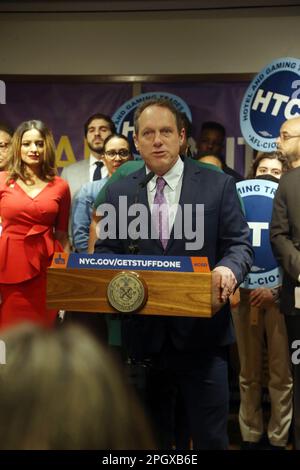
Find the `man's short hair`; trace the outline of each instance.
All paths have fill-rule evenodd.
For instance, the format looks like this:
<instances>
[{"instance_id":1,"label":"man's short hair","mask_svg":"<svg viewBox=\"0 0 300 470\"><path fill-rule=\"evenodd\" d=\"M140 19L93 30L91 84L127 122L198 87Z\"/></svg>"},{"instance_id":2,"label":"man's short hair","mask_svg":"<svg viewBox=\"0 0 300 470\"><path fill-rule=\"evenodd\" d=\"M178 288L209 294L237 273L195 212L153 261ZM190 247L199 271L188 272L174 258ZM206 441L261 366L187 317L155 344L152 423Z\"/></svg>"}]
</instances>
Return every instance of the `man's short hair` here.
<instances>
[{"instance_id":1,"label":"man's short hair","mask_svg":"<svg viewBox=\"0 0 300 470\"><path fill-rule=\"evenodd\" d=\"M181 117L179 112L170 100L165 98L159 98L147 100L140 104L137 108L134 114L134 129L136 134L138 134L139 128L138 119L139 121L140 116L145 109L151 106L156 106L166 108L174 115L178 132L180 132L184 126L183 125Z\"/></svg>"},{"instance_id":2,"label":"man's short hair","mask_svg":"<svg viewBox=\"0 0 300 470\"><path fill-rule=\"evenodd\" d=\"M206 121L205 123L204 121L201 127L200 134L204 131L207 130L212 130L217 131L221 133L223 137L224 140L226 136L226 131L224 126L221 124L217 122L213 121Z\"/></svg>"},{"instance_id":3,"label":"man's short hair","mask_svg":"<svg viewBox=\"0 0 300 470\"><path fill-rule=\"evenodd\" d=\"M192 136L192 124L185 112L179 112L179 113L182 123L181 127L185 129L185 134L187 139Z\"/></svg>"},{"instance_id":4,"label":"man's short hair","mask_svg":"<svg viewBox=\"0 0 300 470\"><path fill-rule=\"evenodd\" d=\"M100 113L95 113L88 118L84 125L84 133L85 137L87 136L88 128L91 122L96 119L102 119L106 121L112 133L116 133L116 128L114 123L111 118L107 115Z\"/></svg>"}]
</instances>

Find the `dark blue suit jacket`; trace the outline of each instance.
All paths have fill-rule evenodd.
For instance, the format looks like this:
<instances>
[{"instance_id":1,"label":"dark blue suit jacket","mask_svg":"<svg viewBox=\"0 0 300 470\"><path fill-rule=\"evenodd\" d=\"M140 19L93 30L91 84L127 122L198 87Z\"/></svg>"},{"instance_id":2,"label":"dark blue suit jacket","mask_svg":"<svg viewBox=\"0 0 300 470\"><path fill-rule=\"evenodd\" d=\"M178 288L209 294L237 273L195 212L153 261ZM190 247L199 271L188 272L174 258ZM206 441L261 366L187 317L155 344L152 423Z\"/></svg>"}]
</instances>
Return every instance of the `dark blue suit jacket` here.
<instances>
[{"instance_id":1,"label":"dark blue suit jacket","mask_svg":"<svg viewBox=\"0 0 300 470\"><path fill-rule=\"evenodd\" d=\"M252 265L253 254L249 238L249 229L242 212L234 181L231 177L219 172L201 167L188 158L184 162L184 170L181 194L179 204L192 204L194 216L196 204L204 204L204 244L202 249L187 251L185 244L191 241L184 238L184 230L182 240L174 239L173 230L165 252L159 240L144 239L139 241L140 254L144 255L193 256L204 256L208 257L211 270L218 265L230 267L240 284ZM131 316L125 318L123 323L124 341L131 355L137 358L142 358L159 352L168 338L178 350L191 351L214 348L232 343L234 338L229 305L226 305L210 319L204 319L200 318ZM118 215L119 196L128 195L128 206L134 203L138 185L145 177L145 167L129 176L110 185L107 190L107 202L115 207ZM120 239L97 241L94 252L103 253L128 254L130 241L127 237L124 241ZM149 227L151 214L148 204L147 188L143 188L139 193L139 202L148 207Z\"/></svg>"}]
</instances>

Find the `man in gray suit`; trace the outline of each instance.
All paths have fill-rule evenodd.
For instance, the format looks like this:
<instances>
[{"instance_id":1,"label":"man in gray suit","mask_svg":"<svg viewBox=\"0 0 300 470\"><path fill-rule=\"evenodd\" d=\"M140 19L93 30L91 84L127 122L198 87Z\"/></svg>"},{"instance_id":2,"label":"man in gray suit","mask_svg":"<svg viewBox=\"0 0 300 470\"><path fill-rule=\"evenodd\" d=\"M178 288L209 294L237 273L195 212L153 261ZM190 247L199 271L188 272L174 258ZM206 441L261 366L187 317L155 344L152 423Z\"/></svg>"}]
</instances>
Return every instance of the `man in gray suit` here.
<instances>
[{"instance_id":1,"label":"man in gray suit","mask_svg":"<svg viewBox=\"0 0 300 470\"><path fill-rule=\"evenodd\" d=\"M85 183L107 177L108 173L106 167L102 161L101 163L103 143L108 136L116 132L114 123L109 116L100 113L96 113L88 118L84 126L85 137L90 151L90 155L88 159L84 159L68 166L64 168L60 176L69 183L72 199L81 186Z\"/></svg>"},{"instance_id":2,"label":"man in gray suit","mask_svg":"<svg viewBox=\"0 0 300 470\"><path fill-rule=\"evenodd\" d=\"M294 389L293 395L294 413L293 429L294 433L294 448L300 451L300 364L296 364L295 358L300 355L294 350L299 347L296 341L300 339L300 297L299 293L300 287L300 218L299 214L300 202L300 116L283 122L277 142L278 148L289 160L294 169L283 176L280 180L274 201L270 235L274 254L283 268L284 272L280 304L281 310L285 317L292 361Z\"/></svg>"},{"instance_id":3,"label":"man in gray suit","mask_svg":"<svg viewBox=\"0 0 300 470\"><path fill-rule=\"evenodd\" d=\"M68 166L62 170L61 177L67 181L70 188L72 200L83 184L104 178L108 177L108 171L105 165L102 161L102 155L103 143L108 136L116 132L115 126L110 117L101 113L96 113L88 118L84 126L84 132L87 143L90 150L90 155L88 159L84 159ZM99 332L100 337L105 328L105 318L103 321L103 316L95 315L91 316L80 312L66 312L66 316L62 311L59 318L64 318L64 321L74 320L87 325L92 329ZM72 238L71 218L70 216L69 229L69 236L71 247L73 243Z\"/></svg>"}]
</instances>

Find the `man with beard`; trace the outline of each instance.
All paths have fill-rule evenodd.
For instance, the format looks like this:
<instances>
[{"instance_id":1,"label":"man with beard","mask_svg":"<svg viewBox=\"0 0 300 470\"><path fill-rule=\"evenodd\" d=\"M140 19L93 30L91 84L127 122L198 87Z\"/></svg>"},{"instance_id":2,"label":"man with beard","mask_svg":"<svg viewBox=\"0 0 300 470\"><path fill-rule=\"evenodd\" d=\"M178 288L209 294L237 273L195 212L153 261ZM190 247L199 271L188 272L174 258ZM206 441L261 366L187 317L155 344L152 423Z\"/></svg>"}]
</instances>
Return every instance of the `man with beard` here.
<instances>
[{"instance_id":1,"label":"man with beard","mask_svg":"<svg viewBox=\"0 0 300 470\"><path fill-rule=\"evenodd\" d=\"M90 155L88 159L85 159L68 166L63 169L61 177L69 183L72 199L81 186L85 183L105 178L108 174L106 167L102 161L102 150L104 140L111 134L116 132L114 123L109 116L100 113L96 113L88 118L84 126L85 137L90 151Z\"/></svg>"},{"instance_id":2,"label":"man with beard","mask_svg":"<svg viewBox=\"0 0 300 470\"><path fill-rule=\"evenodd\" d=\"M90 151L90 155L88 159L84 159L69 166L64 168L60 176L67 181L69 185L73 202L72 213L74 209L74 197L85 183L94 181L108 177L108 171L102 159L102 155L103 143L107 137L116 132L115 126L110 117L101 113L96 113L88 118L84 126L85 137ZM87 326L90 329L99 332L99 336L105 335L105 319L100 315L89 315L85 312L68 312L60 311L59 317L65 321L73 320ZM71 246L73 246L71 222L70 217L69 228L69 237Z\"/></svg>"},{"instance_id":3,"label":"man with beard","mask_svg":"<svg viewBox=\"0 0 300 470\"><path fill-rule=\"evenodd\" d=\"M284 316L286 324L292 362L293 382L293 437L294 449L300 450L300 364L298 364L300 332L300 307L299 300L300 278L300 219L299 215L300 199L300 117L287 120L282 124L277 142L277 147L282 154L287 157L293 169L281 178L274 201L270 235L272 247L278 262L282 265L284 273L280 301L280 309Z\"/></svg>"}]
</instances>

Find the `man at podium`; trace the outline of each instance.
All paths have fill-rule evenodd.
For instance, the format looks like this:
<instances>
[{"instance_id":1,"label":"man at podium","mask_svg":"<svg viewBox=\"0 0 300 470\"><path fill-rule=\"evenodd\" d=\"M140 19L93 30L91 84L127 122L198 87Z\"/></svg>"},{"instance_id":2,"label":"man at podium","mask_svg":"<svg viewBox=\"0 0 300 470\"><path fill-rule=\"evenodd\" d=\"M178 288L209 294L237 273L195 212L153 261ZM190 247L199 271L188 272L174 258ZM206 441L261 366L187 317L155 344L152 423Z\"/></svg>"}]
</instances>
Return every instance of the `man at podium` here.
<instances>
[{"instance_id":1,"label":"man at podium","mask_svg":"<svg viewBox=\"0 0 300 470\"><path fill-rule=\"evenodd\" d=\"M115 227L114 233L108 233L106 238L96 241L95 252L103 253L155 255L162 256L206 256L213 271L213 283L219 288L219 309L212 318L197 318L131 315L124 317L122 328L123 341L131 360L147 363L146 405L161 448L170 449L174 438L174 405L179 394L184 405L194 449L226 449L228 445L227 427L229 402L228 375L228 347L234 340L228 297L243 280L251 267L253 255L249 239L249 230L243 215L233 179L229 176L206 168L202 168L190 159L180 158L179 151L184 135L178 111L169 100L157 99L144 102L137 109L135 115L135 144L145 163L141 169L110 185L107 190L107 203L116 210L118 224L127 215L127 228L132 218L119 210L119 196L127 196L128 207L137 202L146 208L147 217L143 224L143 236L138 240L134 240L129 229L127 238L119 237L120 226ZM175 207L182 212L182 237L174 230L176 214ZM200 204L204 205L200 228L197 209ZM197 240L199 229L203 230L203 243ZM187 233L194 233L195 243L191 243Z\"/></svg>"}]
</instances>

